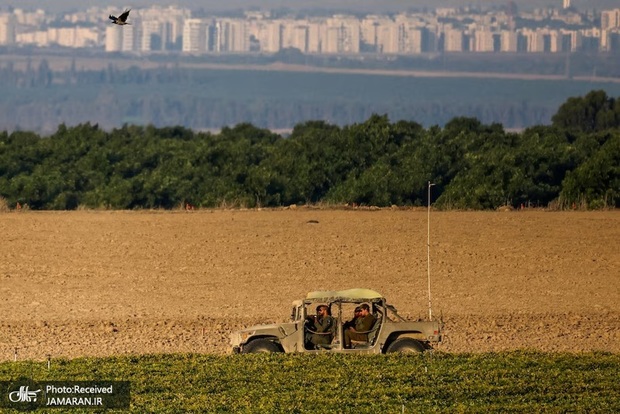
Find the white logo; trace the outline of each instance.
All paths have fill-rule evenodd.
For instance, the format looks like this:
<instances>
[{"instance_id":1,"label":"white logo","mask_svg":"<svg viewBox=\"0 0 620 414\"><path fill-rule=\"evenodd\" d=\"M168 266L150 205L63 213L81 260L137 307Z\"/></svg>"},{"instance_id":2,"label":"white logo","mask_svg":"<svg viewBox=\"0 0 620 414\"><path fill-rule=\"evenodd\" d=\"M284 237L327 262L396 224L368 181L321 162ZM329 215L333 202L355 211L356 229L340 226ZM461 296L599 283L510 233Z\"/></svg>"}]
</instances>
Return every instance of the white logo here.
<instances>
[{"instance_id":1,"label":"white logo","mask_svg":"<svg viewBox=\"0 0 620 414\"><path fill-rule=\"evenodd\" d=\"M41 392L41 388L35 391L30 391L29 386L25 386L21 385L18 391L14 391L9 393L9 400L12 402L37 402L37 393Z\"/></svg>"}]
</instances>

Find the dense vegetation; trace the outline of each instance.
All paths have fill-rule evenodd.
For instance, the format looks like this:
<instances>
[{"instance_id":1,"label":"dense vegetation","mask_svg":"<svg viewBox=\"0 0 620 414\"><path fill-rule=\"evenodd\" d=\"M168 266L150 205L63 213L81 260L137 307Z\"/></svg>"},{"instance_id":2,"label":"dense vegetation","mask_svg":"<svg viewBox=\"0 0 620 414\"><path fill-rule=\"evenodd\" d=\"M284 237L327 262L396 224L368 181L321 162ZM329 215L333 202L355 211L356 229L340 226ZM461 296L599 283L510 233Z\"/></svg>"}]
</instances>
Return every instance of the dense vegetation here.
<instances>
[{"instance_id":1,"label":"dense vegetation","mask_svg":"<svg viewBox=\"0 0 620 414\"><path fill-rule=\"evenodd\" d=\"M9 206L26 205L34 209L75 209L79 207L123 209L146 208L173 208L189 204L199 207L230 205L254 207L312 203L328 203L387 206L425 205L428 181L436 185L433 190L435 206L444 208L493 209L503 205L554 206L558 208L596 208L620 206L620 100L608 97L604 91L594 91L583 97L568 99L553 117L553 125L529 128L521 133L506 132L499 124L485 125L473 118L455 118L442 128L436 126L426 129L414 122L392 122L385 116L373 115L366 122L340 127L317 120L296 125L289 138L246 124L224 129L219 133L197 132L181 127L126 126L107 132L95 125L85 124L69 128L62 124L51 137L43 138L31 132L0 133L0 194Z\"/></svg>"},{"instance_id":2,"label":"dense vegetation","mask_svg":"<svg viewBox=\"0 0 620 414\"><path fill-rule=\"evenodd\" d=\"M335 412L347 413L484 412L620 412L620 401L617 374L620 367L620 356L603 353L571 354L547 354L523 352L490 354L379 355L363 357L337 354L307 355L262 354L227 356L201 355L154 355L52 360L49 370L46 363L29 361L0 363L0 378L12 381L24 376L34 381L59 380L106 380L131 381L131 412L226 412L235 413L294 412L298 413Z\"/></svg>"}]
</instances>

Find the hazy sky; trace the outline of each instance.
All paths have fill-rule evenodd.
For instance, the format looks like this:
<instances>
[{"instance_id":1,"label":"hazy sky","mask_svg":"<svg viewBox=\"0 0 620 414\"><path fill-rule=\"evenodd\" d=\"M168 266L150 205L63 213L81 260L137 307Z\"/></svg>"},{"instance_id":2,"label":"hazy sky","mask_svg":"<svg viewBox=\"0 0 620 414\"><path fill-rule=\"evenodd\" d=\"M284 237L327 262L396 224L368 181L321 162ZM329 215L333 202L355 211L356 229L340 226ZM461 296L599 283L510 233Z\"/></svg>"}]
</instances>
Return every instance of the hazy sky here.
<instances>
[{"instance_id":1,"label":"hazy sky","mask_svg":"<svg viewBox=\"0 0 620 414\"><path fill-rule=\"evenodd\" d=\"M104 2L100 0L0 0L0 8L5 9L9 6L31 9L41 8L55 12L69 10L82 10L91 6L110 6L138 8L156 4L163 5L177 5L194 9L220 11L246 9L262 9L289 8L295 10L326 9L343 10L350 10L356 12L391 12L413 8L453 6L480 5L485 6L506 4L509 0L308 0L182 0L173 1L159 0L108 0ZM620 0L572 0L573 5L579 9L607 9L620 7ZM558 8L562 7L562 0L513 0L522 11L538 7L553 6Z\"/></svg>"}]
</instances>

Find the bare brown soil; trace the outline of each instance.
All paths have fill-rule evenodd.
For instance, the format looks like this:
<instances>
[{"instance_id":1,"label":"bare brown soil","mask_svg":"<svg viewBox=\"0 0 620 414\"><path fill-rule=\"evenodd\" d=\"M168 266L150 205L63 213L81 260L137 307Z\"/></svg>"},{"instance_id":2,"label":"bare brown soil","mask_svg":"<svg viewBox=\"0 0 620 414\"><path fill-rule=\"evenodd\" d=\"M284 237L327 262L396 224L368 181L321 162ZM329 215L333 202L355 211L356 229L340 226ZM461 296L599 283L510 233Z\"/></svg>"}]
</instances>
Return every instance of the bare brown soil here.
<instances>
[{"instance_id":1,"label":"bare brown soil","mask_svg":"<svg viewBox=\"0 0 620 414\"><path fill-rule=\"evenodd\" d=\"M425 210L350 210L297 208L280 210L164 212L13 212L0 214L0 360L170 352L226 353L231 330L256 323L287 320L292 301L313 290L364 287L382 292L401 312L414 318L427 316L427 215ZM433 315L444 319L446 340L438 349L448 352L475 352L524 349L547 351L620 351L620 212L563 212L521 211L517 212L434 212L431 216L431 273Z\"/></svg>"}]
</instances>

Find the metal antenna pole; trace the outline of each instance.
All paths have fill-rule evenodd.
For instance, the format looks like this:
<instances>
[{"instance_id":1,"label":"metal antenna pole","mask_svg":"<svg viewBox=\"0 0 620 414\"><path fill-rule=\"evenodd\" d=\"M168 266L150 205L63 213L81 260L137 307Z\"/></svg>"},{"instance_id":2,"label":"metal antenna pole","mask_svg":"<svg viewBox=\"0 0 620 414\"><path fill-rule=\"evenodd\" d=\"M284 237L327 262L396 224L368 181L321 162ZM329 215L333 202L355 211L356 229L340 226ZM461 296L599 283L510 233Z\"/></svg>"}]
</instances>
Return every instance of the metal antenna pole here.
<instances>
[{"instance_id":1,"label":"metal antenna pole","mask_svg":"<svg viewBox=\"0 0 620 414\"><path fill-rule=\"evenodd\" d=\"M432 305L431 288L430 265L430 215L431 193L431 188L434 184L433 185L429 180L428 184L427 217L427 267L428 289L428 300L429 320L433 321L432 320Z\"/></svg>"}]
</instances>

